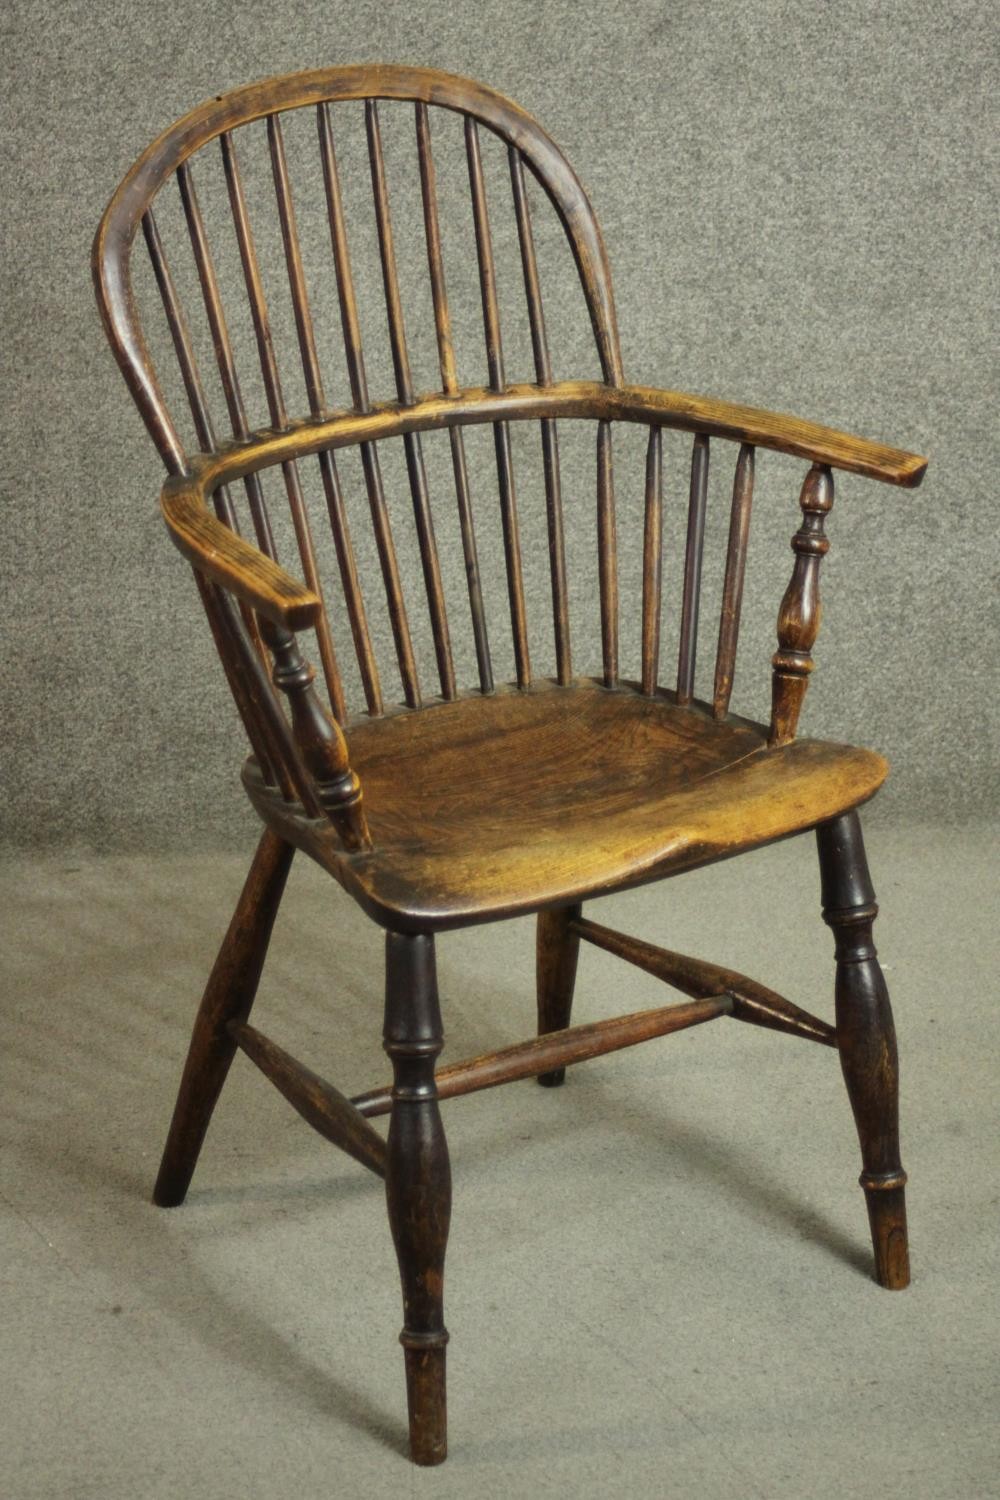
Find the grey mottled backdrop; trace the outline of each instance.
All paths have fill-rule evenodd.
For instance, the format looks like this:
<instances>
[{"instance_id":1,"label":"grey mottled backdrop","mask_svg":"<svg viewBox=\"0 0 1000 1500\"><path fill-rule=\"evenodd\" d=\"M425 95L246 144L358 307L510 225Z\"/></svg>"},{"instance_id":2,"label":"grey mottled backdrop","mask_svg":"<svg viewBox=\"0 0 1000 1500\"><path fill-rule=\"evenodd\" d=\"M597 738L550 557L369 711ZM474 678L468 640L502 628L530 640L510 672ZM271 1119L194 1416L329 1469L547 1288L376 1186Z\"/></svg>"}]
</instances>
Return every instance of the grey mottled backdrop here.
<instances>
[{"instance_id":1,"label":"grey mottled backdrop","mask_svg":"<svg viewBox=\"0 0 1000 1500\"><path fill-rule=\"evenodd\" d=\"M995 342L996 16L988 3L703 4L439 3L435 0L141 5L16 3L5 20L3 120L4 588L3 756L5 837L17 844L145 848L244 843L253 821L234 776L240 739L186 572L157 519L159 465L102 340L88 276L89 241L108 195L139 149L176 116L211 94L273 72L373 59L422 63L480 78L523 102L563 146L589 190L605 232L615 279L628 378L786 410L932 455L930 477L915 495L844 476L831 526L834 547L824 571L826 614L804 728L879 746L896 768L880 803L884 814L976 818L997 795ZM788 571L802 464L762 454L737 709L764 715L775 609ZM567 441L574 624L593 624L593 463ZM619 450L626 658L636 656L639 454L628 438ZM522 499L530 590L541 620L547 579L532 456L525 448ZM547 288L550 319L565 308L569 356L557 373L591 375L572 278ZM676 570L687 445L668 444L668 553ZM484 379L471 292L456 287L463 378ZM431 383L425 292L412 254L415 360L422 385ZM714 602L729 470L713 485L708 584ZM443 521L442 546L450 593L461 597L461 557ZM383 332L368 339L376 391L389 395ZM468 215L458 176L443 169L445 207ZM484 513L482 549L498 574L498 535ZM323 224L303 211L308 255L319 255ZM360 197L364 173L346 150L347 191ZM513 232L498 210L498 249L507 258ZM414 203L398 188L401 242ZM363 291L375 288L370 261L358 266ZM535 652L544 670L548 647L539 622ZM503 659L499 612L492 628Z\"/></svg>"}]
</instances>

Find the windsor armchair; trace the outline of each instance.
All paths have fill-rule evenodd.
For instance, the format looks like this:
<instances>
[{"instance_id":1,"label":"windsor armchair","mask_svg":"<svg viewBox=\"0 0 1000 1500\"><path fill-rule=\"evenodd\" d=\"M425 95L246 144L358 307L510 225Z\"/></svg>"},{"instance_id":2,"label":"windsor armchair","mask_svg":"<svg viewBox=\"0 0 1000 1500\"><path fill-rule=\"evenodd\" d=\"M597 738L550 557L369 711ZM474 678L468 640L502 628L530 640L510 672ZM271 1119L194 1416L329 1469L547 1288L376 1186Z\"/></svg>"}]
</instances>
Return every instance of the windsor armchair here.
<instances>
[{"instance_id":1,"label":"windsor armchair","mask_svg":"<svg viewBox=\"0 0 1000 1500\"><path fill-rule=\"evenodd\" d=\"M725 1015L837 1049L859 1133L877 1281L889 1289L908 1284L903 1172L898 1151L896 1050L890 1006L871 936L876 909L857 810L880 786L887 764L873 751L795 737L820 619L818 579L837 469L912 488L927 467L919 457L785 416L624 382L606 251L588 199L566 160L530 115L478 83L419 68L362 66L283 76L217 97L181 119L144 152L116 190L96 235L93 264L100 310L114 354L168 472L161 505L171 539L191 563L227 681L250 742L242 780L265 829L199 1010L154 1196L160 1206L181 1204L230 1064L240 1048L316 1130L384 1179L402 1283L411 1457L432 1464L446 1456L443 1270L452 1189L439 1100L527 1077L558 1086L569 1064ZM836 1025L825 1022L748 977L607 929L582 915L585 899L675 874L809 829L817 832L824 916L836 937ZM295 849L322 865L386 932L385 1044L395 1082L348 1100L248 1023L271 931ZM443 1042L433 952L438 931L537 912L537 1036L495 1053L436 1069ZM769 724L730 713L758 448L805 461L792 575L778 609ZM461 132L485 343L486 386L462 384L446 280L441 181L431 149L434 132ZM596 676L574 673L564 516L560 437L596 423ZM364 112L364 143L393 380L392 400L371 399L339 151L342 111ZM384 115L406 112L419 183L426 324L437 358L436 391L420 395L412 371L390 199ZM543 309L532 196L554 213L574 259L600 366L600 380L556 380ZM638 677L622 675L612 435L634 423L646 430ZM555 675L533 671L527 584L515 485L513 429L538 421ZM713 685L705 699L694 688L710 446L737 445ZM615 953L688 997L664 1008L572 1027L571 1009L580 940ZM674 687L660 681L664 431L693 435ZM506 379L498 275L484 161L486 148L507 154L511 259L519 260L533 368L526 384ZM282 294L288 298L306 407L293 415L286 398L291 360L279 372L274 297L240 158L255 138L268 175ZM311 115L318 198L333 267L310 281L303 249L305 215L295 211L286 133ZM194 432L186 442L154 366L131 253L140 228ZM495 481L513 682L496 681L498 627L486 603L492 558L477 545L474 513ZM246 338L266 405L264 426L252 425L245 356L232 329L215 249L225 228L249 318ZM319 313L338 308L350 401L329 405L321 367ZM415 537L413 569L402 566L384 459L400 443ZM437 538L446 515L457 525L468 601L449 603ZM187 304L163 228L170 178L193 298ZM224 224L213 237L194 180L215 154ZM477 685L464 691L451 629L467 609ZM426 450L444 439L451 498L431 505ZM279 562L278 513L265 492L278 477L298 562ZM312 458L333 545L324 561L304 459ZM466 429L486 424L494 453L473 464ZM425 608L432 689L410 621ZM209 386L216 378L231 437L217 437ZM381 638L370 617L381 592L389 624ZM354 492L343 474L350 449L361 460ZM370 524L372 568L366 572L358 530ZM314 633L320 686L299 637ZM390 1114L387 1141L369 1121Z\"/></svg>"}]
</instances>

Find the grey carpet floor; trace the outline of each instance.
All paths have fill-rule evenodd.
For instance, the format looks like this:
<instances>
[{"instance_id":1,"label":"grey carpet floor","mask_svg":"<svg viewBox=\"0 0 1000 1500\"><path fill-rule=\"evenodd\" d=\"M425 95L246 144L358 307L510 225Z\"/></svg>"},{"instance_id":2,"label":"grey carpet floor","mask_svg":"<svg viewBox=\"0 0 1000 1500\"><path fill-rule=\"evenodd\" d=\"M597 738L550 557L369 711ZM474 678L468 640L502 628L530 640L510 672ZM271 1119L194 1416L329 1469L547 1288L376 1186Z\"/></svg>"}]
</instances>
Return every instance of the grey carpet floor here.
<instances>
[{"instance_id":1,"label":"grey carpet floor","mask_svg":"<svg viewBox=\"0 0 1000 1500\"><path fill-rule=\"evenodd\" d=\"M523 1083L446 1105L456 1193L448 1267L452 1455L443 1470L417 1472L406 1463L398 1286L379 1182L313 1136L243 1059L237 1060L185 1208L159 1212L148 1199L196 998L246 865L232 858L55 858L6 866L2 1214L4 1358L0 1367L0 1487L6 1497L225 1497L484 1496L977 1497L999 1494L997 1436L996 832L876 829L868 843L883 914L877 928L900 1031L914 1286L893 1296L872 1284L853 1126L833 1053L725 1021L579 1067L561 1092ZM823 1014L831 1013L831 941L818 919L814 850L803 839L667 884L594 904L601 921L739 967ZM256 1014L263 1029L350 1092L383 1080L379 934L303 859L294 867ZM438 950L449 1058L531 1033L532 926L524 921L443 938ZM656 982L591 949L582 957L577 1012L581 1020L660 1003Z\"/></svg>"}]
</instances>

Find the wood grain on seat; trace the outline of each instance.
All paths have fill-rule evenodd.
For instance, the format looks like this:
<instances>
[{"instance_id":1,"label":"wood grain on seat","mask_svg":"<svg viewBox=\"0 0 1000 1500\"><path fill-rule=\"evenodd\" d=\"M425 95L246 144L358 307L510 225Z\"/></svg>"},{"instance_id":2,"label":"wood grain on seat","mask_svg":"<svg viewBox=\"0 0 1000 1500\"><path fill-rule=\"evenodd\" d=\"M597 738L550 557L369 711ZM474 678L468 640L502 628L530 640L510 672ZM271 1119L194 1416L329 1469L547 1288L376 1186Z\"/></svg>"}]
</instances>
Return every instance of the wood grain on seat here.
<instances>
[{"instance_id":1,"label":"wood grain on seat","mask_svg":"<svg viewBox=\"0 0 1000 1500\"><path fill-rule=\"evenodd\" d=\"M887 763L872 751L806 739L768 751L766 727L732 717L719 723L705 706L679 706L667 695L647 699L628 687L610 691L587 679L564 689L542 682L529 689L461 699L350 726L352 762L363 784L374 852L347 859L321 825L290 817L287 808L250 774L247 788L271 825L318 857L378 920L399 930L427 930L467 924L583 898L702 864L812 826L868 799L885 778Z\"/></svg>"}]
</instances>

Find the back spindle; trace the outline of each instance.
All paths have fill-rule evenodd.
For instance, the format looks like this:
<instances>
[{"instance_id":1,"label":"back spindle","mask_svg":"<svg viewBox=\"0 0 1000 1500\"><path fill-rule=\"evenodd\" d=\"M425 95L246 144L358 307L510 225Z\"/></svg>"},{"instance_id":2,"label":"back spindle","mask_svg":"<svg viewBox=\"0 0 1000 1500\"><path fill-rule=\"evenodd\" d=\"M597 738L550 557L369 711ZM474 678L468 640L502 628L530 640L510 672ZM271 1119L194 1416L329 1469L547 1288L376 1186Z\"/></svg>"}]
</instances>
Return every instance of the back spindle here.
<instances>
[{"instance_id":1,"label":"back spindle","mask_svg":"<svg viewBox=\"0 0 1000 1500\"><path fill-rule=\"evenodd\" d=\"M698 434L694 442L692 455L687 536L684 562L683 597L680 628L677 685L677 701L681 704L689 704L693 697L696 661L700 593L704 539L709 459L709 437L705 434Z\"/></svg>"},{"instance_id":2,"label":"back spindle","mask_svg":"<svg viewBox=\"0 0 1000 1500\"><path fill-rule=\"evenodd\" d=\"M366 127L380 257L389 326L391 349L398 398L403 405L413 404L414 397L399 286L377 102L369 98L366 102ZM441 573L428 494L426 474L420 438L415 432L403 437L406 464L412 499L442 696L451 700L457 695Z\"/></svg>"},{"instance_id":3,"label":"back spindle","mask_svg":"<svg viewBox=\"0 0 1000 1500\"><path fill-rule=\"evenodd\" d=\"M619 612L615 508L613 484L611 425L607 420L598 423L597 446L597 471L599 578L602 638L603 680L605 688L613 688L617 685L618 661Z\"/></svg>"},{"instance_id":4,"label":"back spindle","mask_svg":"<svg viewBox=\"0 0 1000 1500\"><path fill-rule=\"evenodd\" d=\"M271 424L278 430L287 428L288 420L274 348L269 316L234 143L230 132L223 132L220 139L224 170L233 220L249 303ZM322 592L312 534L297 466L293 461L282 463L281 470L304 577L310 589L322 599ZM343 721L347 711L325 606L317 619L316 630L321 663L331 705L338 720Z\"/></svg>"},{"instance_id":5,"label":"back spindle","mask_svg":"<svg viewBox=\"0 0 1000 1500\"><path fill-rule=\"evenodd\" d=\"M347 363L354 407L363 414L370 409L354 287L344 223L343 206L328 106L324 103L318 107L319 140ZM420 706L421 696L376 446L372 441L360 445L363 472L405 702L412 709ZM329 511L346 589L350 581L349 605L357 622L356 640L361 636L362 606L343 504ZM361 643L374 677L374 662L366 628Z\"/></svg>"},{"instance_id":6,"label":"back spindle","mask_svg":"<svg viewBox=\"0 0 1000 1500\"><path fill-rule=\"evenodd\" d=\"M811 653L820 625L819 568L830 544L824 533L825 519L834 502L834 488L830 467L816 464L808 473L800 495L802 522L791 543L795 556L793 574L780 605L777 628L779 648L773 657L772 708L769 744L778 747L794 739L800 712L814 664Z\"/></svg>"},{"instance_id":7,"label":"back spindle","mask_svg":"<svg viewBox=\"0 0 1000 1500\"><path fill-rule=\"evenodd\" d=\"M267 116L268 143L297 337L310 412L317 419L325 408L325 398L295 216L283 139L279 117ZM380 683L372 649L338 471L333 453L327 450L317 456L328 514L330 519L352 637L368 711L375 715L382 711Z\"/></svg>"},{"instance_id":8,"label":"back spindle","mask_svg":"<svg viewBox=\"0 0 1000 1500\"><path fill-rule=\"evenodd\" d=\"M213 261L211 255L189 163L185 162L178 167L176 176L215 354L233 436L239 440L247 437L249 429ZM244 484L258 545L272 560L276 560L276 549L259 476L252 473L245 478Z\"/></svg>"},{"instance_id":9,"label":"back spindle","mask_svg":"<svg viewBox=\"0 0 1000 1500\"><path fill-rule=\"evenodd\" d=\"M642 642L642 667L641 680L642 692L649 697L655 693L658 681L662 582L662 431L654 426L649 429L646 463L644 542L643 557Z\"/></svg>"},{"instance_id":10,"label":"back spindle","mask_svg":"<svg viewBox=\"0 0 1000 1500\"><path fill-rule=\"evenodd\" d=\"M503 391L505 383L495 269L477 124L471 116L465 118L465 135L479 273L490 390L499 393ZM497 421L493 425L509 598L510 602L517 686L527 687L531 679L519 533L509 430L508 423Z\"/></svg>"},{"instance_id":11,"label":"back spindle","mask_svg":"<svg viewBox=\"0 0 1000 1500\"><path fill-rule=\"evenodd\" d=\"M748 444L742 444L740 450L735 473L714 685L713 712L717 721L725 718L730 703L738 641L754 481L754 448Z\"/></svg>"},{"instance_id":12,"label":"back spindle","mask_svg":"<svg viewBox=\"0 0 1000 1500\"><path fill-rule=\"evenodd\" d=\"M448 394L456 394L458 387L450 315L446 292L437 200L436 176L431 147L429 112L423 100L415 105L416 132L425 233L442 388ZM480 687L484 694L492 693L494 685L473 518L463 434L460 427L449 427L451 454Z\"/></svg>"},{"instance_id":13,"label":"back spindle","mask_svg":"<svg viewBox=\"0 0 1000 1500\"><path fill-rule=\"evenodd\" d=\"M554 623L557 679L562 686L568 684L572 677L561 487L556 422L550 418L541 421L542 448ZM536 379L540 386L551 386L552 374L542 306L535 249L521 155L513 145L508 148L508 158L528 312Z\"/></svg>"}]
</instances>

